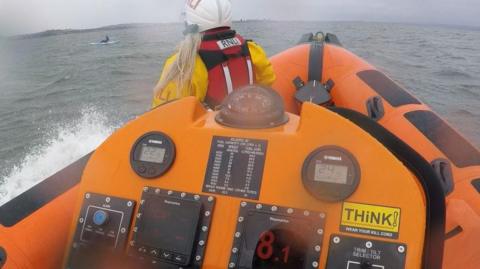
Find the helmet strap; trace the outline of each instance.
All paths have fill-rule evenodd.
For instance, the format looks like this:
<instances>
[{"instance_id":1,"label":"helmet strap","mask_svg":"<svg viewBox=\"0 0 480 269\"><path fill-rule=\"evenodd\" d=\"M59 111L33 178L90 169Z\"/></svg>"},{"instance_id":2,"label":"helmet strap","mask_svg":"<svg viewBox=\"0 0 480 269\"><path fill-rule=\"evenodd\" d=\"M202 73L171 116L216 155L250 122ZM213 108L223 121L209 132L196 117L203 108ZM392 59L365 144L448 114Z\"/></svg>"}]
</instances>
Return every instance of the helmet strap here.
<instances>
[{"instance_id":1,"label":"helmet strap","mask_svg":"<svg viewBox=\"0 0 480 269\"><path fill-rule=\"evenodd\" d=\"M185 30L183 32L184 35L193 34L198 33L199 31L199 26L196 24L188 24L186 21L185 24Z\"/></svg>"}]
</instances>

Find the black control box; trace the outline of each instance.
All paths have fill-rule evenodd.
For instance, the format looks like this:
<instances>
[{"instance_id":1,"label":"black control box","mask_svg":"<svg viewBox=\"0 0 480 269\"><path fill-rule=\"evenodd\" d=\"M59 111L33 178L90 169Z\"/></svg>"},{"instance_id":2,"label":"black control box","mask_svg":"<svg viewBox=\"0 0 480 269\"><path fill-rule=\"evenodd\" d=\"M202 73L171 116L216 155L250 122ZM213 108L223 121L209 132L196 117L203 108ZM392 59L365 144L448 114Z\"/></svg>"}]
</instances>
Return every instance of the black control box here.
<instances>
[{"instance_id":1,"label":"black control box","mask_svg":"<svg viewBox=\"0 0 480 269\"><path fill-rule=\"evenodd\" d=\"M95 268L99 266L98 261L110 259L112 255L121 255L121 251L124 247L127 240L133 212L135 206L135 202L131 200L91 193L84 194L84 201L77 222L77 226L70 252L67 268L72 269Z\"/></svg>"},{"instance_id":2,"label":"black control box","mask_svg":"<svg viewBox=\"0 0 480 269\"><path fill-rule=\"evenodd\" d=\"M373 269L404 269L407 249L407 245L400 243L390 242L375 240L359 238L348 236L333 234L330 239L330 245L326 269L336 269L340 268L355 269L362 269L366 268Z\"/></svg>"},{"instance_id":3,"label":"black control box","mask_svg":"<svg viewBox=\"0 0 480 269\"><path fill-rule=\"evenodd\" d=\"M133 230L134 234L129 248L128 255L142 260L153 268L172 269L200 268L203 262L204 253L207 242L215 199L214 197L149 187L145 187Z\"/></svg>"},{"instance_id":4,"label":"black control box","mask_svg":"<svg viewBox=\"0 0 480 269\"><path fill-rule=\"evenodd\" d=\"M254 268L271 269L305 269L318 268L319 264L319 260L322 248L325 221L326 217L325 213L306 210L283 207L274 205L270 205L251 203L243 201L240 205L240 209L229 263L227 268L248 269Z\"/></svg>"}]
</instances>

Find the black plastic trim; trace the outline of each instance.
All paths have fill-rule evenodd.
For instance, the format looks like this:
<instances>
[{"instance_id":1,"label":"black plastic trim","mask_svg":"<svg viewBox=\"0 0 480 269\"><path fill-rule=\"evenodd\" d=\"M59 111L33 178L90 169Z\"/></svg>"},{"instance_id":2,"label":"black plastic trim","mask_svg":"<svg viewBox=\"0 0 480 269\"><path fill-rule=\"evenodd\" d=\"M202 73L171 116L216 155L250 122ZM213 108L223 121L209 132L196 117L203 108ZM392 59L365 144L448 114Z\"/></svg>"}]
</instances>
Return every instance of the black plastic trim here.
<instances>
[{"instance_id":1,"label":"black plastic trim","mask_svg":"<svg viewBox=\"0 0 480 269\"><path fill-rule=\"evenodd\" d=\"M331 33L326 33L325 38L325 42L329 44L332 44L340 47L344 47L343 46L336 35Z\"/></svg>"},{"instance_id":2,"label":"black plastic trim","mask_svg":"<svg viewBox=\"0 0 480 269\"><path fill-rule=\"evenodd\" d=\"M462 232L463 232L463 228L460 226L456 226L455 228L450 231L446 233L445 238L445 240L447 240L452 238L458 235Z\"/></svg>"},{"instance_id":3,"label":"black plastic trim","mask_svg":"<svg viewBox=\"0 0 480 269\"><path fill-rule=\"evenodd\" d=\"M471 181L472 186L476 189L479 194L480 192L480 177L479 179L475 179Z\"/></svg>"},{"instance_id":4,"label":"black plastic trim","mask_svg":"<svg viewBox=\"0 0 480 269\"><path fill-rule=\"evenodd\" d=\"M344 47L343 46L336 35L331 33L326 33L323 37L325 43L333 45L340 47ZM298 45L308 43L315 42L316 36L312 33L305 33L307 34L303 34L300 39L297 43ZM323 36L323 33L322 32L318 32L317 35L321 33ZM317 41L318 43L318 39L317 37Z\"/></svg>"},{"instance_id":5,"label":"black plastic trim","mask_svg":"<svg viewBox=\"0 0 480 269\"><path fill-rule=\"evenodd\" d=\"M422 269L437 269L442 268L443 253L444 247L446 213L445 198L442 186L438 180L435 173L429 163L424 158L408 145L386 129L366 116L358 112L343 108L329 107L330 110L351 121L374 137L396 156L417 178L421 184L425 193L426 199L426 222L425 243L424 248Z\"/></svg>"},{"instance_id":6,"label":"black plastic trim","mask_svg":"<svg viewBox=\"0 0 480 269\"><path fill-rule=\"evenodd\" d=\"M425 110L407 112L404 117L411 123L427 138L457 167L462 168L472 166L480 165L480 152L473 147L468 141L452 128L441 118L431 111Z\"/></svg>"},{"instance_id":7,"label":"black plastic trim","mask_svg":"<svg viewBox=\"0 0 480 269\"><path fill-rule=\"evenodd\" d=\"M297 43L298 45L301 44L308 43L312 42L314 36L313 33L305 33L307 34L303 34L300 39Z\"/></svg>"},{"instance_id":8,"label":"black plastic trim","mask_svg":"<svg viewBox=\"0 0 480 269\"><path fill-rule=\"evenodd\" d=\"M72 164L65 168L26 191L0 207L0 224L6 227L11 227L15 225L44 206L72 188L80 182L83 171L87 163L93 152L83 157Z\"/></svg>"},{"instance_id":9,"label":"black plastic trim","mask_svg":"<svg viewBox=\"0 0 480 269\"><path fill-rule=\"evenodd\" d=\"M4 248L0 247L0 268L1 268L6 264L7 258L7 254Z\"/></svg>"},{"instance_id":10,"label":"black plastic trim","mask_svg":"<svg viewBox=\"0 0 480 269\"><path fill-rule=\"evenodd\" d=\"M323 65L323 50L324 46L323 42L312 42L310 45L309 61L308 70L308 81L312 81L315 80L319 82L322 82Z\"/></svg>"},{"instance_id":11,"label":"black plastic trim","mask_svg":"<svg viewBox=\"0 0 480 269\"><path fill-rule=\"evenodd\" d=\"M421 104L421 102L406 91L394 82L384 74L376 70L368 70L357 73L357 76L371 88L375 91L392 106L397 107L404 105L413 104Z\"/></svg>"}]
</instances>

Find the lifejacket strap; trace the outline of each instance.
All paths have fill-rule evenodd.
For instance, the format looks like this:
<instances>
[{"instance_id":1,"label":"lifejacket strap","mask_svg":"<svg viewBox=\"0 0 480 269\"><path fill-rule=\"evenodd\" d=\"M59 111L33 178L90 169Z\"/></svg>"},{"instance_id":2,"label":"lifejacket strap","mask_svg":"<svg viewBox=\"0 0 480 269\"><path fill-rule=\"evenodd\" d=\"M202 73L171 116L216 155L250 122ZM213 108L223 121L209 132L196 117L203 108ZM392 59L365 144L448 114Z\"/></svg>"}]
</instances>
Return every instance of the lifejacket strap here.
<instances>
[{"instance_id":1,"label":"lifejacket strap","mask_svg":"<svg viewBox=\"0 0 480 269\"><path fill-rule=\"evenodd\" d=\"M249 82L250 85L252 85L254 84L254 80L253 67L252 61L250 56L247 56L246 59L247 66L248 70Z\"/></svg>"},{"instance_id":2,"label":"lifejacket strap","mask_svg":"<svg viewBox=\"0 0 480 269\"><path fill-rule=\"evenodd\" d=\"M223 69L226 82L227 88L228 95L229 94L233 92L233 84L231 75L230 70L227 63L223 63L225 64L222 64Z\"/></svg>"},{"instance_id":3,"label":"lifejacket strap","mask_svg":"<svg viewBox=\"0 0 480 269\"><path fill-rule=\"evenodd\" d=\"M227 30L229 31L224 31L216 33L205 34L202 39L202 41L211 41L222 40L232 38L236 36L236 31L234 30Z\"/></svg>"}]
</instances>

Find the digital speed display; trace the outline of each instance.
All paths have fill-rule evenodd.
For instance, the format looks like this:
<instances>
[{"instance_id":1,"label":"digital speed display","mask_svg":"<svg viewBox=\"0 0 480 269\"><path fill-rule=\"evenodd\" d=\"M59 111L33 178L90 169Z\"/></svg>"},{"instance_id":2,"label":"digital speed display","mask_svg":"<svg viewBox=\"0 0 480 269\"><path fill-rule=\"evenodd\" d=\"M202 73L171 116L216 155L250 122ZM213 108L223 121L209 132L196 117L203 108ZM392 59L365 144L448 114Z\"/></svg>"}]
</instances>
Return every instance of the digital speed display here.
<instances>
[{"instance_id":1,"label":"digital speed display","mask_svg":"<svg viewBox=\"0 0 480 269\"><path fill-rule=\"evenodd\" d=\"M347 184L348 176L348 166L342 165L328 164L320 162L316 162L315 168L314 181L330 183L343 184Z\"/></svg>"},{"instance_id":2,"label":"digital speed display","mask_svg":"<svg viewBox=\"0 0 480 269\"><path fill-rule=\"evenodd\" d=\"M275 228L268 230L261 233L255 250L255 253L252 264L254 268L275 269L273 268L286 269L303 268L305 263L306 244L301 238L290 229L286 228Z\"/></svg>"},{"instance_id":3,"label":"digital speed display","mask_svg":"<svg viewBox=\"0 0 480 269\"><path fill-rule=\"evenodd\" d=\"M318 264L323 236L323 232L325 219L325 214L323 213L277 206L242 202L237 225L229 264L228 268L247 269L245 268L260 269L308 269L312 268L312 264Z\"/></svg>"},{"instance_id":4,"label":"digital speed display","mask_svg":"<svg viewBox=\"0 0 480 269\"><path fill-rule=\"evenodd\" d=\"M158 163L160 164L164 162L166 149L160 147L150 146L143 144L145 145L142 145L140 154L139 159L141 161L154 163Z\"/></svg>"}]
</instances>

